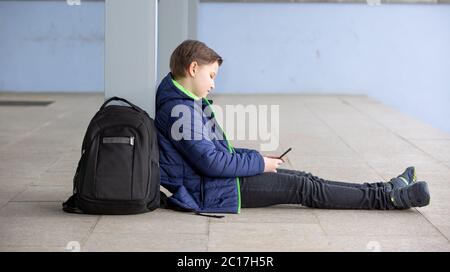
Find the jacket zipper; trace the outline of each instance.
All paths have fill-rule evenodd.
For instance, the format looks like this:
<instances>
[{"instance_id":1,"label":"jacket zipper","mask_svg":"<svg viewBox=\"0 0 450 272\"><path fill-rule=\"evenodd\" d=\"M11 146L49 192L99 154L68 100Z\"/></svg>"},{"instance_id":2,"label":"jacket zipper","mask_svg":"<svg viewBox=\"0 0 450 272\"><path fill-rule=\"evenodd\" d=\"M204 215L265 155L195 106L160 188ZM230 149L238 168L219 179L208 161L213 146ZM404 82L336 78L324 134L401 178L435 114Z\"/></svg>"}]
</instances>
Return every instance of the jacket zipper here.
<instances>
[{"instance_id":1,"label":"jacket zipper","mask_svg":"<svg viewBox=\"0 0 450 272\"><path fill-rule=\"evenodd\" d=\"M205 208L204 207L204 180L202 176L201 175L200 186L200 195L201 205L201 209Z\"/></svg>"},{"instance_id":2,"label":"jacket zipper","mask_svg":"<svg viewBox=\"0 0 450 272\"><path fill-rule=\"evenodd\" d=\"M237 192L238 200L238 204L237 211L236 211L239 215L241 208L241 201L240 184L239 177L236 177ZM225 132L218 123L217 121L216 123L220 129L227 145L228 151L231 153L237 153L229 142L226 136L226 134ZM209 107L210 107L212 114L212 118L215 118L215 115L210 103L209 100L205 99L204 99Z\"/></svg>"}]
</instances>

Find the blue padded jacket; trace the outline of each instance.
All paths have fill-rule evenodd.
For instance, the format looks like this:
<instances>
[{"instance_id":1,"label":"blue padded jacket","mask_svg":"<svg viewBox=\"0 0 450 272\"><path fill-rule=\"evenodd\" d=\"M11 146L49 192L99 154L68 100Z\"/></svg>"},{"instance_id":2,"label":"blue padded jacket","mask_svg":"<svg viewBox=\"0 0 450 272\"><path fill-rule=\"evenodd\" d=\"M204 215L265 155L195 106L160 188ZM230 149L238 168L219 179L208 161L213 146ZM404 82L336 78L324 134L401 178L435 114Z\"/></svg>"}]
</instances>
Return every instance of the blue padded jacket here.
<instances>
[{"instance_id":1,"label":"blue padded jacket","mask_svg":"<svg viewBox=\"0 0 450 272\"><path fill-rule=\"evenodd\" d=\"M239 177L250 176L261 174L264 170L264 159L258 151L240 148L233 148L226 138L225 134L215 119L211 106L212 101L204 98L198 98L176 82L170 72L161 82L157 89L155 122L157 130L160 156L161 185L173 194L168 200L172 204L183 208L206 213L239 213L241 204L239 182Z\"/></svg>"}]
</instances>

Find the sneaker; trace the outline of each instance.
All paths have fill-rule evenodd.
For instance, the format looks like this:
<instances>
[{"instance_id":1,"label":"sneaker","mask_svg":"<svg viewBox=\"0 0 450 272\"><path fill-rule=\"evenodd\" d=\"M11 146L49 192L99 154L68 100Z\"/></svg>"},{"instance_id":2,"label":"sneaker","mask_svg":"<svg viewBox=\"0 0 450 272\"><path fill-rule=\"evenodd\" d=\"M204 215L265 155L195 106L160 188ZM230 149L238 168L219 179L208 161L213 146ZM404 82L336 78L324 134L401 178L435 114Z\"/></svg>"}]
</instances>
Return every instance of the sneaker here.
<instances>
[{"instance_id":1,"label":"sneaker","mask_svg":"<svg viewBox=\"0 0 450 272\"><path fill-rule=\"evenodd\" d=\"M414 207L422 207L428 205L430 202L430 196L427 183L423 181L414 182L406 186L392 190L390 193L390 199L394 206L398 209L408 209Z\"/></svg>"},{"instance_id":2,"label":"sneaker","mask_svg":"<svg viewBox=\"0 0 450 272\"><path fill-rule=\"evenodd\" d=\"M388 182L385 184L392 190L396 190L394 189L405 187L415 182L416 182L416 174L415 167L413 166L409 166L411 167L406 168L404 172L400 175L394 178L393 178Z\"/></svg>"}]
</instances>

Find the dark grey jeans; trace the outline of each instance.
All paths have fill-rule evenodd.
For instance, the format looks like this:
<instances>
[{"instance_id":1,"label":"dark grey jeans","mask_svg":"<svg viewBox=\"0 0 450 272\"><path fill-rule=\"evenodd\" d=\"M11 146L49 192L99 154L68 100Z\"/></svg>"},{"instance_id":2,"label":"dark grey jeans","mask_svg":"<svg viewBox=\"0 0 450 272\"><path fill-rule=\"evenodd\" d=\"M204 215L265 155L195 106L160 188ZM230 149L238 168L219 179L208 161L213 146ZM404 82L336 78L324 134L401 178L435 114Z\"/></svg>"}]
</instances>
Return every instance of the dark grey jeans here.
<instances>
[{"instance_id":1,"label":"dark grey jeans","mask_svg":"<svg viewBox=\"0 0 450 272\"><path fill-rule=\"evenodd\" d=\"M359 184L325 180L306 172L284 169L278 169L276 173L264 173L259 175L248 177L240 177L241 203L241 208L251 208L264 207L279 204L300 204L304 206L315 208L334 209L379 209L383 210L395 208L389 200L389 193L383 182L369 183Z\"/></svg>"}]
</instances>

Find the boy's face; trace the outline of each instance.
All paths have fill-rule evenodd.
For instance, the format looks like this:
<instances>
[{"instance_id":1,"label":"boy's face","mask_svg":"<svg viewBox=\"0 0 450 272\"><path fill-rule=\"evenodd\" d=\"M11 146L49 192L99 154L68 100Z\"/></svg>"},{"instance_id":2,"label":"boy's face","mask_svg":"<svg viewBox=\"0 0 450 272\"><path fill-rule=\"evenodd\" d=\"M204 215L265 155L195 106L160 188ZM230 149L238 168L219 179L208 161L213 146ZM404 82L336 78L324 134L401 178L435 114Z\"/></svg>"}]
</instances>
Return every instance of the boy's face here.
<instances>
[{"instance_id":1,"label":"boy's face","mask_svg":"<svg viewBox=\"0 0 450 272\"><path fill-rule=\"evenodd\" d=\"M215 86L214 81L217 75L219 66L217 61L213 63L204 65L200 65L195 61L190 64L188 73L189 77L188 77L191 81L191 85L192 91L197 97L205 98Z\"/></svg>"}]
</instances>

